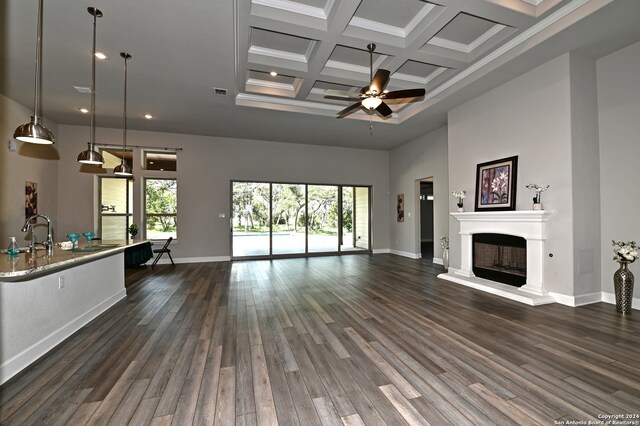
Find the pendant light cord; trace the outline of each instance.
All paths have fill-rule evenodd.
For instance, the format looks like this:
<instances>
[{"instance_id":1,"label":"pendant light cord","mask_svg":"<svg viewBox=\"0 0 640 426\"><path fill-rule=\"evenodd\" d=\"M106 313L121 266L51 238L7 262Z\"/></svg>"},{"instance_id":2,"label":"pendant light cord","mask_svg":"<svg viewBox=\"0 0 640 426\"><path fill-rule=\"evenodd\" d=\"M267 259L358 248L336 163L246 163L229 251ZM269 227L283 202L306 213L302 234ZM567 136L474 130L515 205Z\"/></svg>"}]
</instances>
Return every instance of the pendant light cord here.
<instances>
[{"instance_id":1,"label":"pendant light cord","mask_svg":"<svg viewBox=\"0 0 640 426\"><path fill-rule=\"evenodd\" d=\"M41 106L40 93L42 78L41 71L42 49L43 15L43 0L39 0L38 15L37 36L36 45L36 56L35 83L34 106L34 116L39 117L41 112Z\"/></svg>"},{"instance_id":2,"label":"pendant light cord","mask_svg":"<svg viewBox=\"0 0 640 426\"><path fill-rule=\"evenodd\" d=\"M128 67L127 62L132 56L122 51L121 55L124 59L124 98L123 121L123 141L122 162L124 165L125 161L125 155L127 144L127 93L128 71Z\"/></svg>"},{"instance_id":3,"label":"pendant light cord","mask_svg":"<svg viewBox=\"0 0 640 426\"><path fill-rule=\"evenodd\" d=\"M92 60L92 76L91 99L91 105L90 128L90 135L91 149L94 150L95 140L95 100L96 86L95 82L96 66L96 24L98 15L97 10L93 14L93 37Z\"/></svg>"}]
</instances>

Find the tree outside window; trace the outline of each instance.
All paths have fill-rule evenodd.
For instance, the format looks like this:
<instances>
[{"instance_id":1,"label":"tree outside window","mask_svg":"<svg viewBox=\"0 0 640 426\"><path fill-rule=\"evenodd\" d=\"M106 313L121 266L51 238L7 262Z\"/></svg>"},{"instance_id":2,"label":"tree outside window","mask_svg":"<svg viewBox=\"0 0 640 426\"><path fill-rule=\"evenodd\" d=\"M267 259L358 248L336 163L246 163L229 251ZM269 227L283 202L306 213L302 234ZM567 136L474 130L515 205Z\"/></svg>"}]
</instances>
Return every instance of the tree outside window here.
<instances>
[{"instance_id":1,"label":"tree outside window","mask_svg":"<svg viewBox=\"0 0 640 426\"><path fill-rule=\"evenodd\" d=\"M177 238L177 179L151 179L145 179L145 217L146 239L166 239L170 237Z\"/></svg>"}]
</instances>

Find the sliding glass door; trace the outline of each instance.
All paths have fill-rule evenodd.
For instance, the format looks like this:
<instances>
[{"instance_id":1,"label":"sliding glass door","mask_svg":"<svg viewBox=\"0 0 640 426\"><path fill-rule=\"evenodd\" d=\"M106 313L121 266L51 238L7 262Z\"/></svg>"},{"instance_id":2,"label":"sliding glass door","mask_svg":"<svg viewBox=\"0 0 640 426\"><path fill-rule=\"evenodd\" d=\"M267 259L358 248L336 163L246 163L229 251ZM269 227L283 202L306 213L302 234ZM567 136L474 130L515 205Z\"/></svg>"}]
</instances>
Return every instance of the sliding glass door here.
<instances>
[{"instance_id":1,"label":"sliding glass door","mask_svg":"<svg viewBox=\"0 0 640 426\"><path fill-rule=\"evenodd\" d=\"M234 182L232 193L232 228L233 256L265 256L270 254L270 184L266 183L240 182Z\"/></svg>"},{"instance_id":2,"label":"sliding glass door","mask_svg":"<svg viewBox=\"0 0 640 426\"><path fill-rule=\"evenodd\" d=\"M369 250L369 219L370 215L369 204L369 187L360 187L344 186L342 189L342 238L340 248L341 251L356 251Z\"/></svg>"},{"instance_id":3,"label":"sliding glass door","mask_svg":"<svg viewBox=\"0 0 640 426\"><path fill-rule=\"evenodd\" d=\"M306 186L299 184L274 184L272 186L272 200L271 204L272 220L272 232L271 236L272 248L272 254L304 254L306 250L305 218L306 196Z\"/></svg>"},{"instance_id":4,"label":"sliding glass door","mask_svg":"<svg viewBox=\"0 0 640 426\"><path fill-rule=\"evenodd\" d=\"M344 251L368 251L370 246L370 213L369 208L370 188L338 185L319 185L286 183L232 182L232 257L270 257L301 256L317 254L332 254Z\"/></svg>"}]
</instances>

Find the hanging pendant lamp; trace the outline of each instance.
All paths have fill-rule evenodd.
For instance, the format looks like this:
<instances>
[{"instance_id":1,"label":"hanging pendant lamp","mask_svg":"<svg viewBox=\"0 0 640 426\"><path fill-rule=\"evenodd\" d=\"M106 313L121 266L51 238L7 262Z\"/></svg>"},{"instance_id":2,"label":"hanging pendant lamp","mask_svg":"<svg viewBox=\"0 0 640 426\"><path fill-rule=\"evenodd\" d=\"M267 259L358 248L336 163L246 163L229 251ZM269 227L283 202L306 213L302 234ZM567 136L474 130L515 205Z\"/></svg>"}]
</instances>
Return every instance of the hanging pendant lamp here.
<instances>
[{"instance_id":1,"label":"hanging pendant lamp","mask_svg":"<svg viewBox=\"0 0 640 426\"><path fill-rule=\"evenodd\" d=\"M120 55L124 60L124 99L123 122L123 144L122 157L121 164L114 168L114 174L121 176L132 176L133 174L131 167L127 163L125 156L126 152L127 136L127 67L127 61L133 57L125 52L121 52Z\"/></svg>"},{"instance_id":2,"label":"hanging pendant lamp","mask_svg":"<svg viewBox=\"0 0 640 426\"><path fill-rule=\"evenodd\" d=\"M101 165L105 162L101 154L95 150L95 89L96 45L96 23L97 19L103 16L101 11L90 6L87 10L93 17L93 38L92 61L92 81L91 94L90 139L87 150L82 152L78 156L77 161L84 164Z\"/></svg>"},{"instance_id":3,"label":"hanging pendant lamp","mask_svg":"<svg viewBox=\"0 0 640 426\"><path fill-rule=\"evenodd\" d=\"M35 81L34 110L34 114L31 118L31 121L18 127L15 131L13 137L19 141L37 144L53 144L55 139L51 131L44 126L41 122L41 110L40 87L42 79L41 63L42 57L42 53L43 11L43 0L39 0L36 52Z\"/></svg>"}]
</instances>

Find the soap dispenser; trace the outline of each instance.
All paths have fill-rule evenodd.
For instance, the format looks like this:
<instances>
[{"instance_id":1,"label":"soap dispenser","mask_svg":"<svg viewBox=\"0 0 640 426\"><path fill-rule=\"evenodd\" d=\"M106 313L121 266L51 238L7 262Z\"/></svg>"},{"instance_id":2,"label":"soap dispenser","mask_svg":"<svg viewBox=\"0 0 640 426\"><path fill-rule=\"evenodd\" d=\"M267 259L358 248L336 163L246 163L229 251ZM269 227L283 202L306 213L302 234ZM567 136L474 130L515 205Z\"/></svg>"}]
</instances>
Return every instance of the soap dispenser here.
<instances>
[{"instance_id":1,"label":"soap dispenser","mask_svg":"<svg viewBox=\"0 0 640 426\"><path fill-rule=\"evenodd\" d=\"M19 254L19 250L15 237L10 237L10 243L7 249L7 254L10 256L15 256Z\"/></svg>"}]
</instances>

